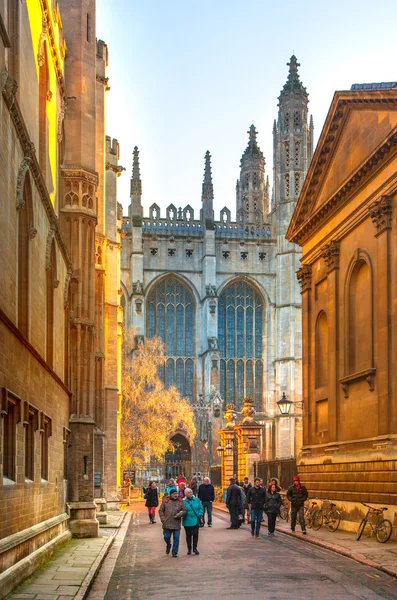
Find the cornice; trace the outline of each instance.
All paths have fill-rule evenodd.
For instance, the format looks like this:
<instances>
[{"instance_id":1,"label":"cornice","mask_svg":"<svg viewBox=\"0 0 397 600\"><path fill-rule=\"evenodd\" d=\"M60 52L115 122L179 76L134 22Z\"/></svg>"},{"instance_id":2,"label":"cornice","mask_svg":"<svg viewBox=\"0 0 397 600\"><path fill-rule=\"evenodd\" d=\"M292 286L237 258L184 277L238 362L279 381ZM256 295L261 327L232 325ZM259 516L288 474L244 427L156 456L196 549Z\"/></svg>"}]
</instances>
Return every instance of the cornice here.
<instances>
[{"instance_id":1,"label":"cornice","mask_svg":"<svg viewBox=\"0 0 397 600\"><path fill-rule=\"evenodd\" d=\"M59 247L66 263L68 270L72 270L72 264L60 231L58 219L51 202L47 188L37 160L35 147L30 138L16 95L18 87L16 81L11 79L8 74L5 68L0 74L0 82L2 90L2 94L8 109L18 137L25 159L29 165L29 170L33 178L36 187L46 211L50 224L53 229Z\"/></svg>"},{"instance_id":2,"label":"cornice","mask_svg":"<svg viewBox=\"0 0 397 600\"><path fill-rule=\"evenodd\" d=\"M397 90L366 90L362 92L336 92L330 109L298 201L298 204L287 233L287 239L301 245L311 231L332 211L346 200L357 188L373 176L379 166L389 159L391 150L397 145L397 128L393 129L385 140L332 197L313 214L309 213L324 183L324 176L328 171L332 160L337 150L345 123L353 110L383 109L397 110Z\"/></svg>"},{"instance_id":3,"label":"cornice","mask_svg":"<svg viewBox=\"0 0 397 600\"><path fill-rule=\"evenodd\" d=\"M98 173L92 170L85 167L77 166L66 166L61 168L62 176L65 179L82 179L93 185L97 186L99 180Z\"/></svg>"}]
</instances>

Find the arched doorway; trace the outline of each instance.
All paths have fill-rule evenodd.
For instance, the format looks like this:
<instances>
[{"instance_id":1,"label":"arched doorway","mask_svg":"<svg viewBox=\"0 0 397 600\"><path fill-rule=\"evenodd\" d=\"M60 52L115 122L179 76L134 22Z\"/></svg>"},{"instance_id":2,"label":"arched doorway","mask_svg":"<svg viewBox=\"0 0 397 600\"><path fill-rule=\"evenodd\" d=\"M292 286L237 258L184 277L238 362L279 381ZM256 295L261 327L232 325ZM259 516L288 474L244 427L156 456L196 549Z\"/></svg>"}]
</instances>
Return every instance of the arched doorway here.
<instances>
[{"instance_id":1,"label":"arched doorway","mask_svg":"<svg viewBox=\"0 0 397 600\"><path fill-rule=\"evenodd\" d=\"M182 472L188 480L191 475L191 447L186 437L179 433L174 435L171 439L174 449L165 454L165 478L168 479L172 477L176 479Z\"/></svg>"}]
</instances>

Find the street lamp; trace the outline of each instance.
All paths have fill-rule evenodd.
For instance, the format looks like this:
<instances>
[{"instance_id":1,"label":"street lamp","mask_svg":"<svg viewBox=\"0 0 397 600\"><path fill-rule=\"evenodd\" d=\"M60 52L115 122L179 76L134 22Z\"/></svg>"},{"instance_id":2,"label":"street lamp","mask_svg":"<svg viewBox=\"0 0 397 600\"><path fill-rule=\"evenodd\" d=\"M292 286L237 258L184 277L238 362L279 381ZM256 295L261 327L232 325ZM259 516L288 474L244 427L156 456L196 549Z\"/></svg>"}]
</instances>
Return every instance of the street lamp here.
<instances>
[{"instance_id":1,"label":"street lamp","mask_svg":"<svg viewBox=\"0 0 397 600\"><path fill-rule=\"evenodd\" d=\"M222 457L224 452L224 449L221 444L219 444L216 449L216 451L219 457Z\"/></svg>"},{"instance_id":2,"label":"street lamp","mask_svg":"<svg viewBox=\"0 0 397 600\"><path fill-rule=\"evenodd\" d=\"M286 397L285 392L283 392L282 398L278 401L276 403L279 408L280 412L282 416L289 416L291 409L292 405L297 405L297 407L302 409L303 407L303 402L301 401L294 402L290 400Z\"/></svg>"},{"instance_id":3,"label":"street lamp","mask_svg":"<svg viewBox=\"0 0 397 600\"><path fill-rule=\"evenodd\" d=\"M233 453L233 446L230 441L226 444L225 449L225 456L231 456Z\"/></svg>"}]
</instances>

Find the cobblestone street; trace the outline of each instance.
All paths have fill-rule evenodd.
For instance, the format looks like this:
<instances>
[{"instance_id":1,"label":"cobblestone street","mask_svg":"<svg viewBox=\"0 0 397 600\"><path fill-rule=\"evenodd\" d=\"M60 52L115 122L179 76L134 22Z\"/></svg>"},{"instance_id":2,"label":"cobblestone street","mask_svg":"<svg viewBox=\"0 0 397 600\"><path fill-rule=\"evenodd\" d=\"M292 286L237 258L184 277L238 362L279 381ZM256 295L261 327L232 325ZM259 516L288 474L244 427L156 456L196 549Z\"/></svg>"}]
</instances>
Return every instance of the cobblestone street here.
<instances>
[{"instance_id":1,"label":"cobblestone street","mask_svg":"<svg viewBox=\"0 0 397 600\"><path fill-rule=\"evenodd\" d=\"M123 529L116 540L115 549L104 562L102 569L88 596L89 600L122 600L150 598L154 600L175 597L193 599L207 597L226 599L242 598L248 594L256 597L283 600L291 597L308 600L397 599L397 579L348 558L279 533L273 538L268 537L267 528L263 528L259 541L252 537L247 526L237 531L227 530L228 518L226 514L215 511L212 529L206 527L200 531L199 556L186 556L185 533L182 529L179 555L176 560L166 555L159 518L154 526L149 524L143 504L134 505L135 512L122 542Z\"/></svg>"}]
</instances>

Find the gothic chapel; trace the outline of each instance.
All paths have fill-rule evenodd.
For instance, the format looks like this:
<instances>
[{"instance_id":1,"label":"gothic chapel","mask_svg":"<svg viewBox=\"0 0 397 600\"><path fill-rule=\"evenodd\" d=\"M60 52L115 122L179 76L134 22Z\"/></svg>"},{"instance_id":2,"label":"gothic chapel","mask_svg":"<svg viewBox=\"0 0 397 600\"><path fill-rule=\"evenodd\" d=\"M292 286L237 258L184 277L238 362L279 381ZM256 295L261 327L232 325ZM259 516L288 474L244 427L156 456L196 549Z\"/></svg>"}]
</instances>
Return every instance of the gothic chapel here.
<instances>
[{"instance_id":1,"label":"gothic chapel","mask_svg":"<svg viewBox=\"0 0 397 600\"><path fill-rule=\"evenodd\" d=\"M279 112L273 131L273 195L270 203L268 179L265 172L265 159L257 141L257 132L253 124L249 130L248 144L242 155L236 189L236 221L232 220L231 208L224 207L216 219L213 208L214 195L210 152L206 152L201 211L197 216L191 206L181 208L171 205L164 209L154 202L150 207L148 216L144 216L141 200L142 188L139 167L139 150L134 147L130 207L122 225L121 281L125 328L134 330L136 336L159 336L165 344L166 358L162 374L166 385L173 385L191 401L197 416L197 437L191 450L191 472L206 472L216 460L215 450L219 442L217 431L222 425L218 409L231 402L240 412L244 396L251 396L256 412L256 418L265 425L261 457L266 460L295 456L301 445L301 410L296 408L292 417L282 418L276 404L284 392L291 401L301 401L301 298L296 273L299 267L300 248L285 237L313 152L313 123L308 124L308 94L299 77L297 58L291 56L288 77L279 97Z\"/></svg>"}]
</instances>

